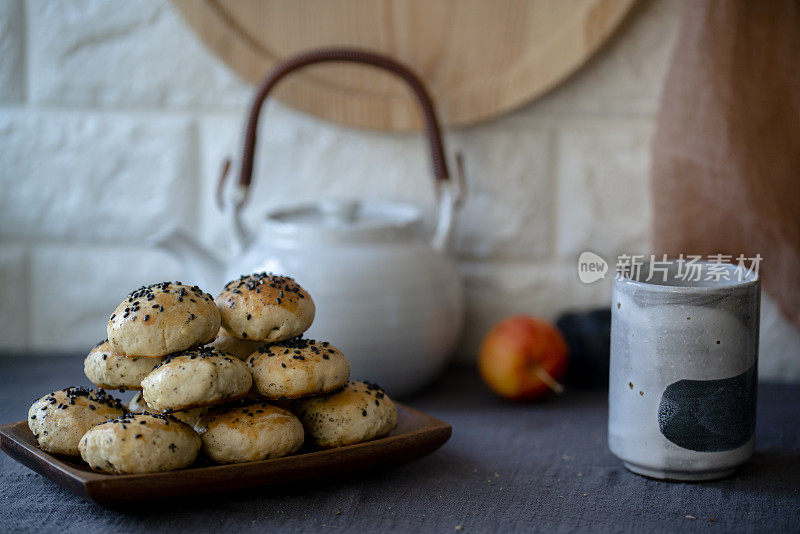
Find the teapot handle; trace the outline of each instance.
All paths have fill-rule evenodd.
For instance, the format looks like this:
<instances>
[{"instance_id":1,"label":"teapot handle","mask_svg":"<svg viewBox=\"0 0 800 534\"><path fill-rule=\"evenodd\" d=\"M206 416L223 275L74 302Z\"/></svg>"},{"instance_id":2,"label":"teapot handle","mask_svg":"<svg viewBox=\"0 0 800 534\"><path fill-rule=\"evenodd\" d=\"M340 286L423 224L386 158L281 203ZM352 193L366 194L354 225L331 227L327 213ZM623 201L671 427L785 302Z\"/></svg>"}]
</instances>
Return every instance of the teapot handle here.
<instances>
[{"instance_id":1,"label":"teapot handle","mask_svg":"<svg viewBox=\"0 0 800 534\"><path fill-rule=\"evenodd\" d=\"M440 219L434 238L434 245L438 248L444 248L451 232L452 220L443 222L442 218L452 218L452 211L461 204L464 189L461 156L457 155L458 182L453 192L443 145L439 123L430 97L422 82L408 67L386 56L355 48L322 48L307 51L284 60L273 67L260 84L251 105L244 133L241 164L236 197L234 201L234 211L238 212L247 199L251 185L259 117L264 102L271 91L284 76L294 71L313 64L328 62L350 62L374 66L396 74L406 82L415 96L422 112L427 140L430 147L433 170L437 185L437 195L442 205L445 201L452 206L440 206ZM230 164L226 160L217 190L217 201L221 206L223 186ZM442 195L441 190L445 189L446 193ZM442 189L443 184L450 186Z\"/></svg>"}]
</instances>

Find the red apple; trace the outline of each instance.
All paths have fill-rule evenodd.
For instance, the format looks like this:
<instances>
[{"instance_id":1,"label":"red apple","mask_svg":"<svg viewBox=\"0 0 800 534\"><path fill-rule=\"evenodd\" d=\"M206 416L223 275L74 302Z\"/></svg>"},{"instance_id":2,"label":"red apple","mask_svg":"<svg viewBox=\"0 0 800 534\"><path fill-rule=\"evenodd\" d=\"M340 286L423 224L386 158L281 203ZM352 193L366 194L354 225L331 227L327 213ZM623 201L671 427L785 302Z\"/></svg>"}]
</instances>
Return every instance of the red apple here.
<instances>
[{"instance_id":1,"label":"red apple","mask_svg":"<svg viewBox=\"0 0 800 534\"><path fill-rule=\"evenodd\" d=\"M546 320L525 316L516 316L505 319L494 327L486 336L481 347L479 359L479 369L485 383L497 394L508 399L523 401L534 400L545 397L552 391L560 393L564 390L560 382L566 373L568 357L567 345L557 328Z\"/></svg>"}]
</instances>

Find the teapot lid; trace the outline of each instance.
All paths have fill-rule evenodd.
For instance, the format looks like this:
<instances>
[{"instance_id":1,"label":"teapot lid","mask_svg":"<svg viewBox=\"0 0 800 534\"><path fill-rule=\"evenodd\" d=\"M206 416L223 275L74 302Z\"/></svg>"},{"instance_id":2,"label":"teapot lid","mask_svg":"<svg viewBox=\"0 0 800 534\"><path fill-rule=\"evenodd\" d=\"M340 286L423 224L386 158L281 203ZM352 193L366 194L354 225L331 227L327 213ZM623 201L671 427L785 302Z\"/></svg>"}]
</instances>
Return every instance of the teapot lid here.
<instances>
[{"instance_id":1,"label":"teapot lid","mask_svg":"<svg viewBox=\"0 0 800 534\"><path fill-rule=\"evenodd\" d=\"M381 201L346 199L327 199L318 202L274 209L266 213L267 226L279 234L287 237L308 238L316 238L328 240L343 240L382 241L412 236L421 218L420 209L408 204Z\"/></svg>"}]
</instances>

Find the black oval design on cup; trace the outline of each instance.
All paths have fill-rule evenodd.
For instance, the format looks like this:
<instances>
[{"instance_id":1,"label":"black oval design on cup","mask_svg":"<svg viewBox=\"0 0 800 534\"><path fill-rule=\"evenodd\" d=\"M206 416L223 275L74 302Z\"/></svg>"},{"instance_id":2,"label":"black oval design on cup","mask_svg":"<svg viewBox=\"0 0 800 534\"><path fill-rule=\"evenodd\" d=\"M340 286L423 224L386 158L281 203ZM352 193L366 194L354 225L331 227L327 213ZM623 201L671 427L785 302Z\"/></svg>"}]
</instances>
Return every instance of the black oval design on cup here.
<instances>
[{"instance_id":1,"label":"black oval design on cup","mask_svg":"<svg viewBox=\"0 0 800 534\"><path fill-rule=\"evenodd\" d=\"M755 410L757 386L756 366L751 366L746 372L730 378L713 380L680 380L669 385L663 393L658 410L658 419L660 432L671 442L686 449L701 452L715 452L733 450L747 443L753 435L755 428Z\"/></svg>"}]
</instances>

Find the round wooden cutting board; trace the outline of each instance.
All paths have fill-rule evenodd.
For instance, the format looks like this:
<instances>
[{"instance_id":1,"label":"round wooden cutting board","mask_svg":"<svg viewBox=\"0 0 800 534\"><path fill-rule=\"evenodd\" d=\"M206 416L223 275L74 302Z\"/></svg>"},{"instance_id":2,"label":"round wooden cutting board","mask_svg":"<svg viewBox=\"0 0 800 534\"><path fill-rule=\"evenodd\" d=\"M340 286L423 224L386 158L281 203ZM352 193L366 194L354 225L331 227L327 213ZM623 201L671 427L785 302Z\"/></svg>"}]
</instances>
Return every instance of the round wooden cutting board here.
<instances>
[{"instance_id":1,"label":"round wooden cutting board","mask_svg":"<svg viewBox=\"0 0 800 534\"><path fill-rule=\"evenodd\" d=\"M246 80L256 84L277 61L304 50L324 46L358 46L385 53L410 65L427 83L444 124L454 126L473 124L519 107L548 91L583 64L610 36L629 11L636 0L172 0L206 44ZM421 126L415 104L403 83L386 73L363 66L343 64L315 65L288 78L277 88L276 97L292 106L316 116L353 126L385 130L415 130Z\"/></svg>"}]
</instances>

